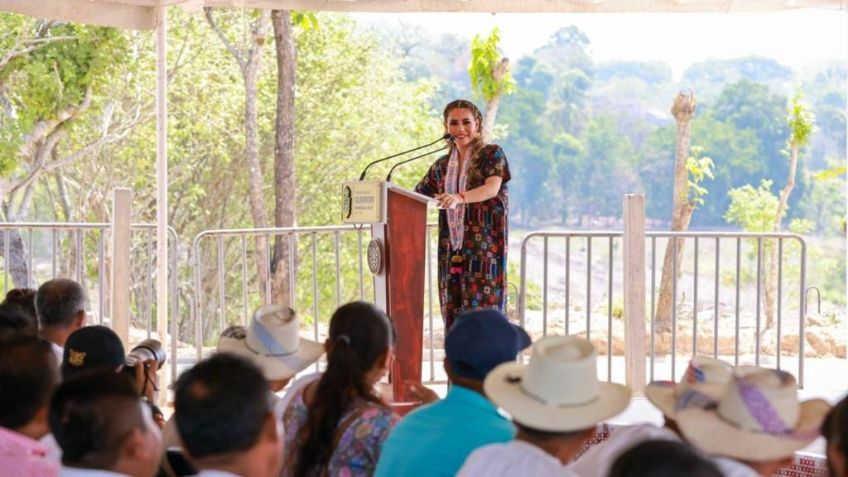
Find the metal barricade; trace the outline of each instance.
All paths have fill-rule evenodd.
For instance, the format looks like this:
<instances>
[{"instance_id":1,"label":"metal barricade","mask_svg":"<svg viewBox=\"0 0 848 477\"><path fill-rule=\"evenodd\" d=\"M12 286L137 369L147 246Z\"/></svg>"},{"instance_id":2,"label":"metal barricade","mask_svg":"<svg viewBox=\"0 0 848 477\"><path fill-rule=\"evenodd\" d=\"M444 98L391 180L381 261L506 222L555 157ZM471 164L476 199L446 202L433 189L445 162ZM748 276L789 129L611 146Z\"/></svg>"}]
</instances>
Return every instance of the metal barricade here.
<instances>
[{"instance_id":1,"label":"metal barricade","mask_svg":"<svg viewBox=\"0 0 848 477\"><path fill-rule=\"evenodd\" d=\"M650 284L649 300L649 379L676 379L685 367L676 366L680 354L710 354L737 364L773 365L779 369L787 368L782 358L797 353L797 368L790 370L797 373L799 385L804 385L804 323L807 246L801 235L786 233L687 232L646 232L646 278ZM579 333L596 344L606 357L606 379L613 380L613 345L622 338L623 326L616 326L616 297L623 301L621 246L622 232L541 231L528 233L521 243L519 310L520 323L532 333L544 335L552 331L550 320L552 310L561 310L561 321L555 321L555 331L565 334ZM665 242L672 245L672 276L679 276L672 281L670 331L664 334L657 332L658 280L663 264L657 264L657 253L663 253ZM766 274L764 252L774 246L776 254L776 307L773 329L767 329L763 323ZM563 271L556 288L561 294L558 300L551 300L551 270L555 267ZM729 350L720 325L732 318L733 349ZM678 333L690 319L692 323L684 331L692 341L679 342ZM606 334L599 339L594 334L593 325L602 325L606 321ZM540 313L528 313L530 299L540 301ZM680 240L685 241L683 260L678 264L676 249ZM783 348L786 337L798 346L788 354ZM585 318L583 323L575 322L572 317L578 309ZM722 309L730 299L733 304L732 312L722 314ZM712 320L711 341L703 325ZM679 312L687 307L691 307L683 321ZM579 292L585 296L575 304L574 295ZM530 286L541 287L538 292L529 291ZM707 289L700 283L707 280L711 282ZM775 361L766 362L766 351ZM597 246L601 242L600 252L592 252ZM767 344L762 339L766 334L769 338ZM748 351L740 349L743 342ZM573 285L582 282L577 290Z\"/></svg>"}]
</instances>

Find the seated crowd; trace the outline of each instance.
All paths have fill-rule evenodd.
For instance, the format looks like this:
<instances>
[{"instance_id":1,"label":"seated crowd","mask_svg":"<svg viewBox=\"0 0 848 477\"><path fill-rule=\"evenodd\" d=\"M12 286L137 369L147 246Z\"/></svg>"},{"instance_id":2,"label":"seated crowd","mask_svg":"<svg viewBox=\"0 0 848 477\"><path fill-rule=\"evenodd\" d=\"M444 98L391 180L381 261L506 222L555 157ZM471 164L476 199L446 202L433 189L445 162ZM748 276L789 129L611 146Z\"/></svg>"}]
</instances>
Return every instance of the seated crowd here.
<instances>
[{"instance_id":1,"label":"seated crowd","mask_svg":"<svg viewBox=\"0 0 848 477\"><path fill-rule=\"evenodd\" d=\"M72 280L54 278L35 290L11 290L0 307L0 476L79 477L199 475L205 477L445 476L710 477L773 476L793 462L793 455L821 435L825 438L828 470L832 477L848 477L848 397L832 407L823 400L799 401L795 377L783 371L749 366L735 367L713 357L693 357L680 382L652 382L645 389L646 398L663 414L664 425L639 424L615 427L605 442L593 444L597 426L623 412L632 401L629 387L597 380L597 355L592 343L575 336L547 336L532 344L528 334L496 310L473 310L460 315L445 337L444 367L451 384L444 399L419 383L408 383L409 393L423 404L401 418L380 391L394 359L395 328L387 315L369 303L355 302L338 307L330 319L328 338L323 344L300 337L296 312L276 304L258 309L247 327L229 327L222 333L215 353L182 373L175 383L174 413L169 422L153 403L158 383L154 361L126 365L124 345L116 334L104 326L85 326L85 292ZM303 374L326 353L323 371ZM516 359L523 350L530 356L525 365Z\"/></svg>"}]
</instances>

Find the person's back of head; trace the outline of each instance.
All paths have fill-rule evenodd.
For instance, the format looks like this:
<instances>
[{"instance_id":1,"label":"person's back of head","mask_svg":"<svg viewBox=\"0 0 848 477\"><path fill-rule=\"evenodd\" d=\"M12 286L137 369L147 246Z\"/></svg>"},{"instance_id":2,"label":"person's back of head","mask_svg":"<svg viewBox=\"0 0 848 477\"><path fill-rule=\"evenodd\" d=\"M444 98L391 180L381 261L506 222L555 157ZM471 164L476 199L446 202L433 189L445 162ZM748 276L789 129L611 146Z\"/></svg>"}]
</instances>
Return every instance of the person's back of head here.
<instances>
[{"instance_id":1,"label":"person's back of head","mask_svg":"<svg viewBox=\"0 0 848 477\"><path fill-rule=\"evenodd\" d=\"M186 450L195 464L201 469L227 470L245 476L269 476L278 474L281 462L280 440L268 395L270 391L267 382L259 369L246 359L227 353L217 353L184 372L177 381L175 389L175 420L178 431Z\"/></svg>"},{"instance_id":2,"label":"person's back of head","mask_svg":"<svg viewBox=\"0 0 848 477\"><path fill-rule=\"evenodd\" d=\"M513 324L499 311L492 309L485 309L466 312L459 316L449 331L445 339L445 359L450 379L457 384L478 389L488 373L498 365L515 360L518 353L532 344L529 335L521 328Z\"/></svg>"},{"instance_id":3,"label":"person's back of head","mask_svg":"<svg viewBox=\"0 0 848 477\"><path fill-rule=\"evenodd\" d=\"M13 304L8 303L4 303L0 305L0 341L12 338L18 336L28 336L33 337L37 335L38 327L35 317L29 316L25 310Z\"/></svg>"},{"instance_id":4,"label":"person's back of head","mask_svg":"<svg viewBox=\"0 0 848 477\"><path fill-rule=\"evenodd\" d=\"M290 450L297 455L294 475L302 475L314 468L325 464L330 460L332 449L326 444L332 440L341 417L357 399L363 399L380 405L384 404L374 390L375 382L387 368L394 344L394 328L385 313L370 303L358 301L344 304L336 310L330 320L329 335L325 345L327 350L327 367L317 386L314 398L309 406L309 415L299 449Z\"/></svg>"},{"instance_id":5,"label":"person's back of head","mask_svg":"<svg viewBox=\"0 0 848 477\"><path fill-rule=\"evenodd\" d=\"M836 477L848 477L848 395L832 408L822 424L821 431L827 443L826 454L831 476Z\"/></svg>"},{"instance_id":6,"label":"person's back of head","mask_svg":"<svg viewBox=\"0 0 848 477\"><path fill-rule=\"evenodd\" d=\"M62 451L62 464L69 467L88 469L108 470L136 477L151 477L157 473L162 451L160 432L152 420L149 409L126 378L112 371L102 370L81 374L62 383L57 390L50 406L49 418L50 428Z\"/></svg>"},{"instance_id":7,"label":"person's back of head","mask_svg":"<svg viewBox=\"0 0 848 477\"><path fill-rule=\"evenodd\" d=\"M722 477L721 472L714 464L689 446L680 442L661 440L649 441L638 444L621 455L611 467L609 477L677 477L681 476L694 477Z\"/></svg>"},{"instance_id":8,"label":"person's back of head","mask_svg":"<svg viewBox=\"0 0 848 477\"><path fill-rule=\"evenodd\" d=\"M28 288L15 288L9 290L6 294L5 298L0 305L10 305L18 309L24 316L30 327L37 332L37 315L35 305L36 290Z\"/></svg>"},{"instance_id":9,"label":"person's back of head","mask_svg":"<svg viewBox=\"0 0 848 477\"><path fill-rule=\"evenodd\" d=\"M41 285L36 294L36 309L40 327L45 328L78 328L84 320L86 299L84 290L80 284L72 280L63 278L57 278L48 281Z\"/></svg>"},{"instance_id":10,"label":"person's back of head","mask_svg":"<svg viewBox=\"0 0 848 477\"><path fill-rule=\"evenodd\" d=\"M64 355L61 367L63 379L67 379L80 373L103 369L116 372L123 366L125 359L125 353L123 345L117 334L107 327L98 325L82 327L70 334L64 346Z\"/></svg>"},{"instance_id":11,"label":"person's back of head","mask_svg":"<svg viewBox=\"0 0 848 477\"><path fill-rule=\"evenodd\" d=\"M0 345L0 426L24 434L33 439L38 439L48 433L46 411L51 396L58 382L58 373L53 352L48 342L35 337L22 336L8 339Z\"/></svg>"}]
</instances>

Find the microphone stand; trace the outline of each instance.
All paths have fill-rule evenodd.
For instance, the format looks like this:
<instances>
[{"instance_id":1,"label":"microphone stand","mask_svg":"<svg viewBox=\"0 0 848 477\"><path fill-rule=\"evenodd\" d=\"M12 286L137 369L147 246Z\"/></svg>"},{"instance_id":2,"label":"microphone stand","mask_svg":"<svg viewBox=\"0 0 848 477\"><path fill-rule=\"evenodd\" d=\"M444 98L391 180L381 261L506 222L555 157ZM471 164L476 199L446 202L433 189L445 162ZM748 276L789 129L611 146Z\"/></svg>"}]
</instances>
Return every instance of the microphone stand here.
<instances>
[{"instance_id":1,"label":"microphone stand","mask_svg":"<svg viewBox=\"0 0 848 477\"><path fill-rule=\"evenodd\" d=\"M431 146L435 144L440 141L445 140L450 138L450 134L446 134L434 141L430 143L405 151L373 161L367 165L361 174L359 180L360 181L364 180L367 171L372 165L391 159Z\"/></svg>"},{"instance_id":2,"label":"microphone stand","mask_svg":"<svg viewBox=\"0 0 848 477\"><path fill-rule=\"evenodd\" d=\"M386 178L386 181L389 182L394 171L397 167L404 164L436 153L445 150L450 146L445 146L438 149L433 150L397 163L391 168Z\"/></svg>"}]
</instances>

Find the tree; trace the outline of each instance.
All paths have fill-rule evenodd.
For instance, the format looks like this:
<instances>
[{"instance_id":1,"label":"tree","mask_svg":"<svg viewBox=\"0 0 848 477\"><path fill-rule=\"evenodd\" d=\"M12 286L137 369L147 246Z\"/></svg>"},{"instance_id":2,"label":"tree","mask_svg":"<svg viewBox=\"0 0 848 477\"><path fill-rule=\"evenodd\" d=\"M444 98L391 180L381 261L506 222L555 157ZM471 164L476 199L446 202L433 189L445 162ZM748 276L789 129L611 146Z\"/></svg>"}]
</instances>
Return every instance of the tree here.
<instances>
[{"instance_id":1,"label":"tree","mask_svg":"<svg viewBox=\"0 0 848 477\"><path fill-rule=\"evenodd\" d=\"M679 93L674 100L671 112L677 123L671 229L673 231L686 231L696 204L690 200L690 182L687 171L687 165L690 149L691 123L696 107L694 93ZM674 305L673 285L678 279L685 241L678 238L670 239L666 247L663 264L659 296L656 313L656 326L659 333L664 333L671 331L672 323L671 319ZM675 261L678 265L676 272L672 269Z\"/></svg>"},{"instance_id":2,"label":"tree","mask_svg":"<svg viewBox=\"0 0 848 477\"><path fill-rule=\"evenodd\" d=\"M489 141L492 136L495 121L502 96L510 94L515 90L515 82L510 75L509 62L508 58L502 57L498 50L499 36L499 31L496 27L487 38L482 39L479 35L474 37L471 44L471 60L468 70L473 90L482 96L485 102L485 110L481 133L483 141Z\"/></svg>"},{"instance_id":3,"label":"tree","mask_svg":"<svg viewBox=\"0 0 848 477\"><path fill-rule=\"evenodd\" d=\"M207 22L239 66L244 87L244 134L245 138L244 157L249 177L249 203L254 228L266 228L269 224L263 190L264 180L259 154L259 134L257 120L257 103L259 72L263 48L266 42L270 21L270 11L260 10L253 12L250 37L246 44L240 46L232 42L218 24L211 7L203 7ZM264 236L256 236L257 272L263 303L269 303L272 297L265 297L265 284L270 278L266 270L266 264L270 263L267 241Z\"/></svg>"},{"instance_id":4,"label":"tree","mask_svg":"<svg viewBox=\"0 0 848 477\"><path fill-rule=\"evenodd\" d=\"M799 87L789 102L787 121L789 125L790 133L787 143L789 151L789 170L786 183L780 193L777 209L771 223L771 231L777 233L781 231L781 221L786 212L789 197L795 186L795 177L801 149L808 144L815 125L815 119L809 108L803 101L803 94ZM768 251L768 273L765 290L766 329L773 328L776 312L775 305L778 276L777 271L777 263L780 258L777 254L777 248L771 242Z\"/></svg>"},{"instance_id":5,"label":"tree","mask_svg":"<svg viewBox=\"0 0 848 477\"><path fill-rule=\"evenodd\" d=\"M127 131L127 125L113 125L109 104L94 104L95 90L107 84L114 69L113 57L125 55L125 38L116 29L56 23L3 14L0 19L6 33L0 39L0 45L7 47L0 61L0 142L0 171L6 171L6 178L0 182L0 213L5 221L15 221L28 215L38 181L42 176L56 177L61 185L62 177L54 175L63 167L95 153L107 144L120 139ZM9 233L9 257L5 257L15 285L21 287L30 286L24 244L17 232ZM59 149L61 142L74 143L75 126L89 115L101 112L99 133L88 142L71 148ZM0 236L0 250L5 250L4 238Z\"/></svg>"}]
</instances>

